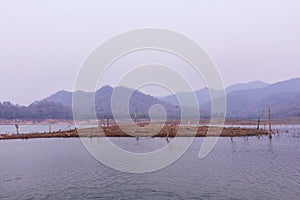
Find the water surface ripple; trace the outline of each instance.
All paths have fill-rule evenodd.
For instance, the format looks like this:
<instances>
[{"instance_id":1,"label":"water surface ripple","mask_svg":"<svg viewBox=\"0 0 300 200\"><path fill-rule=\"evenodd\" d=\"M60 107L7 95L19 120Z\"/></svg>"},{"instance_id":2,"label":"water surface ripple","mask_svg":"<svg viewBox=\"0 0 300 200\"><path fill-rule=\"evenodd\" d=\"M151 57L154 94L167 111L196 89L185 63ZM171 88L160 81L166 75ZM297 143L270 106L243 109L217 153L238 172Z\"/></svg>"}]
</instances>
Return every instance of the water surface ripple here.
<instances>
[{"instance_id":1,"label":"water surface ripple","mask_svg":"<svg viewBox=\"0 0 300 200\"><path fill-rule=\"evenodd\" d=\"M197 157L203 138L196 138L189 150L177 161L165 169L156 172L144 174L129 174L116 171L105 166L94 159L85 149L78 138L60 139L9 140L0 142L0 199L139 199L300 199L300 139L296 133L276 135L271 141L266 137L234 138L232 142L229 138L221 138L212 152L205 158L201 160ZM166 144L165 138L143 138L137 141L133 138L112 138L116 144L123 144L124 148L140 151L151 150Z\"/></svg>"}]
</instances>

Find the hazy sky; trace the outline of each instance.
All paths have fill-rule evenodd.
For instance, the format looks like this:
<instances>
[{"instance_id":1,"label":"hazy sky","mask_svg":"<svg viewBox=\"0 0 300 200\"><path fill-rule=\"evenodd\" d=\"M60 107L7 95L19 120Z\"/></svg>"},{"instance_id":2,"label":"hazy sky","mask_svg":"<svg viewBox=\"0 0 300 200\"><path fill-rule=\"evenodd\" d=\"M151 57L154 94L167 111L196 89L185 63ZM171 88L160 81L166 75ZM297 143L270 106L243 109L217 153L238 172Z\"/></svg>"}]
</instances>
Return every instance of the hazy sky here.
<instances>
[{"instance_id":1,"label":"hazy sky","mask_svg":"<svg viewBox=\"0 0 300 200\"><path fill-rule=\"evenodd\" d=\"M72 90L74 82L82 63L92 50L108 38L121 32L144 27L157 27L171 29L185 34L203 46L217 65L226 86L234 83L260 80L272 83L278 81L300 76L300 0L294 0L222 0L192 0L188 1L160 0L143 1L139 0L82 1L70 0L60 1L0 0L0 67L1 71L0 82L0 101L7 100L21 104L28 104L37 99L41 99L59 90Z\"/></svg>"}]
</instances>

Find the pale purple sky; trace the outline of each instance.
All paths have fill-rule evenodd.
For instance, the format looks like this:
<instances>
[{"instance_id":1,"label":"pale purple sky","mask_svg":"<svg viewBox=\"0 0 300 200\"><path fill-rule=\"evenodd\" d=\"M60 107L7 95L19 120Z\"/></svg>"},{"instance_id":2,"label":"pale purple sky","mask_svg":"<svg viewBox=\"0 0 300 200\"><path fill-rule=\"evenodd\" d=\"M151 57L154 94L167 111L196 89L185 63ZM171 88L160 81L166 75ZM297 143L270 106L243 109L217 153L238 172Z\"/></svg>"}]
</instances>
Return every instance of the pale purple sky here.
<instances>
[{"instance_id":1,"label":"pale purple sky","mask_svg":"<svg viewBox=\"0 0 300 200\"><path fill-rule=\"evenodd\" d=\"M139 1L141 0L79 1L72 0L64 1L29 1L2 0L0 8L0 67L1 71L0 82L0 101L9 100L15 103L26 105L37 99L41 99L59 90L72 90L75 79L82 63L92 50L108 38L121 32L144 27L157 27L169 29L185 34L203 46L217 65L226 86L236 83L260 80L271 83L295 77L300 77L300 0L225 0L195 0L187 1L165 0ZM199 84L199 88L203 86Z\"/></svg>"}]
</instances>

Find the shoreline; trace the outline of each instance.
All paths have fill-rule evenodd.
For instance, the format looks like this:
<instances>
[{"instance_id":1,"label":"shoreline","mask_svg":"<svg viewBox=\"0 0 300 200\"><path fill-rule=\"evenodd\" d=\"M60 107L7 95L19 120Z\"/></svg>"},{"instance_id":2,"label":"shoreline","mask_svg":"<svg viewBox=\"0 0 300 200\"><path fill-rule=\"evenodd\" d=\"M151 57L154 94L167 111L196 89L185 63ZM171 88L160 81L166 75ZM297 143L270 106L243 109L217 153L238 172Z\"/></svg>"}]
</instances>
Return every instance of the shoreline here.
<instances>
[{"instance_id":1,"label":"shoreline","mask_svg":"<svg viewBox=\"0 0 300 200\"><path fill-rule=\"evenodd\" d=\"M12 120L0 119L0 125L16 125L14 124L23 125L50 125L48 124L55 125L74 125L74 120L56 120L52 119L42 120ZM224 125L257 125L257 119L226 119ZM294 117L296 118L276 119L272 119L272 125L279 125L296 124L300 124L300 117ZM92 120L88 120L82 123L85 124L98 124L98 122L103 122L107 120L104 120L94 121ZM171 119L166 121L166 124L179 124L180 121L176 119ZM203 120L199 120L199 125L206 125L210 123L210 119L201 119ZM141 119L140 118L139 123L145 123L145 124L149 123L149 119ZM262 119L260 123L263 125L268 123L268 119ZM111 118L109 123L114 124L113 120Z\"/></svg>"}]
</instances>

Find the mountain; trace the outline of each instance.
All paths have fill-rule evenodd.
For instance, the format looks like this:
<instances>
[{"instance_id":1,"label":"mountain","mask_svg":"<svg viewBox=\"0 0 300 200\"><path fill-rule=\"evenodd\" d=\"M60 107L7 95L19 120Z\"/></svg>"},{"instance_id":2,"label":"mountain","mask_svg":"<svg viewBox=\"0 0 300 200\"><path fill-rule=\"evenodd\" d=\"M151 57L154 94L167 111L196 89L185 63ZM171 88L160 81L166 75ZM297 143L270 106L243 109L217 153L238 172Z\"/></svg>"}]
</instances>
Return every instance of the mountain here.
<instances>
[{"instance_id":1,"label":"mountain","mask_svg":"<svg viewBox=\"0 0 300 200\"><path fill-rule=\"evenodd\" d=\"M62 105L62 104L54 102L50 102L45 100L37 102L36 102L26 107L24 106L14 105L9 102L0 103L0 119L15 119L34 120L55 119L72 119L72 111L70 107Z\"/></svg>"},{"instance_id":2,"label":"mountain","mask_svg":"<svg viewBox=\"0 0 300 200\"><path fill-rule=\"evenodd\" d=\"M248 106L239 113L240 118L241 117L246 117L257 118L259 114L263 112L266 117L267 115L268 110L269 106L271 108L272 116L275 118L283 118L293 116L293 117L300 116L300 92L285 92L283 93L278 93L270 95Z\"/></svg>"},{"instance_id":3,"label":"mountain","mask_svg":"<svg viewBox=\"0 0 300 200\"><path fill-rule=\"evenodd\" d=\"M242 90L233 92L227 95L227 117L236 118L257 118L257 116L261 114L263 110L266 112L270 106L274 117L278 118L290 116L299 116L300 110L299 111L300 103L300 78L296 78L285 81L282 81L262 88ZM202 104L199 108L209 111L211 103L209 101L208 103Z\"/></svg>"},{"instance_id":4,"label":"mountain","mask_svg":"<svg viewBox=\"0 0 300 200\"><path fill-rule=\"evenodd\" d=\"M149 117L148 115L149 111L152 106L157 104L163 106L169 118L176 118L180 117L180 113L181 111L179 107L163 101L155 97L142 93L142 92L124 87L119 87L113 88L110 86L104 86L95 92L95 94L81 91L76 91L74 94L76 102L76 109L80 109L75 113L81 113L82 117L88 117L88 116L93 108L88 106L94 103L98 118L103 118L107 116L111 117L113 116L111 103L114 98L115 101L114 108L114 115L118 114L120 116L124 116L128 106L127 100L129 100L129 111L132 116L135 112L141 117ZM73 93L64 91L60 91L43 100L58 103L68 107L72 107L72 101ZM190 113L193 114L193 109L188 108ZM154 109L154 111L161 113L161 110ZM125 99L131 94L133 95L129 99ZM116 97L112 98L115 93ZM155 112L151 113L155 115ZM84 114L82 113L88 111Z\"/></svg>"},{"instance_id":5,"label":"mountain","mask_svg":"<svg viewBox=\"0 0 300 200\"><path fill-rule=\"evenodd\" d=\"M233 96L236 98L242 97L253 101L257 101L270 95L278 93L293 92L300 92L300 78L294 78L296 79L291 79L286 81L282 81L268 86L263 88L254 89L248 90L236 91L229 94L228 95L227 97Z\"/></svg>"},{"instance_id":6,"label":"mountain","mask_svg":"<svg viewBox=\"0 0 300 200\"><path fill-rule=\"evenodd\" d=\"M143 93L139 91L123 87L112 88L111 86L104 86L94 93L79 91L74 92L75 102L75 109L72 110L73 92L60 91L40 101L35 101L27 107L15 105L7 102L2 104L0 101L0 119L28 119L32 120L55 119L72 119L74 114L78 117L84 119L89 119L93 116L91 111L96 110L97 118L103 118L107 117L111 118L116 116L121 117L129 117L124 113L129 109L130 117L134 117L134 114L137 113L139 118L147 118L151 116L153 118L160 119L166 114L168 118L179 118L181 114L181 110L179 107L163 101L155 97ZM186 108L188 115L198 115L194 111L194 109ZM160 105L164 108L159 110L159 107L155 107L155 105ZM112 112L112 101L114 104L114 112Z\"/></svg>"},{"instance_id":7,"label":"mountain","mask_svg":"<svg viewBox=\"0 0 300 200\"><path fill-rule=\"evenodd\" d=\"M246 90L257 89L263 88L269 86L269 85L270 84L259 81L254 81L252 82L236 84L230 86L225 89L225 91L227 95L233 92L238 91ZM192 95L191 94L187 92L180 92L175 95L171 95L160 97L161 100L168 102L174 105L180 105L177 99L178 96L181 99L183 99L183 103L181 105L191 106L195 106L197 105L193 105L192 100L188 97ZM216 96L221 95L223 92L205 87L205 88L195 91L196 96L198 100L199 105L207 103L210 101L210 93L212 93Z\"/></svg>"},{"instance_id":8,"label":"mountain","mask_svg":"<svg viewBox=\"0 0 300 200\"><path fill-rule=\"evenodd\" d=\"M147 95L137 90L130 89L125 87L118 87L114 88L107 86L98 90L95 95L95 103L96 109L98 114L103 116L106 115L112 116L112 102L114 106L114 114L119 114L119 116L124 115L126 111L129 104L129 112L132 114L137 113L141 116L147 117L150 109L152 106L157 104L162 105L165 109L169 117L173 118L174 117L180 117L180 108L171 104L149 95Z\"/></svg>"},{"instance_id":9,"label":"mountain","mask_svg":"<svg viewBox=\"0 0 300 200\"><path fill-rule=\"evenodd\" d=\"M193 93L187 92L180 92L175 95L171 95L160 97L159 98L164 101L170 103L174 105L196 106L195 102L193 102ZM208 88L205 88L195 91L195 94L199 105L208 102L210 99L210 95L209 90ZM216 93L219 91L211 89L210 91ZM179 100L182 100L181 104L180 102L179 104Z\"/></svg>"},{"instance_id":10,"label":"mountain","mask_svg":"<svg viewBox=\"0 0 300 200\"><path fill-rule=\"evenodd\" d=\"M166 114L168 118L180 118L181 114L181 109L175 96L164 97L160 99L143 93L140 91L124 87L119 87L113 88L110 86L105 86L93 93L78 91L74 93L65 91L60 91L40 101L36 101L27 107L25 106L14 105L8 102L0 103L0 119L30 119L34 120L53 119L71 119L79 113L82 118L86 119L90 118L90 111L95 110L98 118L113 117L111 116L128 117L125 114L128 109L132 118L136 112L140 118L147 118L151 117L160 118ZM257 81L244 84L236 84L227 88L227 118L240 118L255 119L263 113L266 118L267 112L270 106L273 118L284 118L300 116L300 78L296 78L269 85L262 82ZM209 92L214 93L217 97L221 91L204 88L195 92L200 106L201 115L208 118L210 114L211 105ZM197 116L196 109L191 108L196 105L191 100L191 93L186 93L182 92L177 95L183 98L184 116L193 117ZM75 98L76 110L72 109L73 95L80 98ZM216 98L212 101L219 101L221 98ZM169 102L162 101L168 99ZM114 110L112 112L112 102ZM165 109L158 109L162 107Z\"/></svg>"},{"instance_id":11,"label":"mountain","mask_svg":"<svg viewBox=\"0 0 300 200\"><path fill-rule=\"evenodd\" d=\"M251 81L253 82L244 83L240 83L232 85L226 88L226 92L227 94L237 91L245 90L256 89L263 88L269 86L270 84L260 81Z\"/></svg>"},{"instance_id":12,"label":"mountain","mask_svg":"<svg viewBox=\"0 0 300 200\"><path fill-rule=\"evenodd\" d=\"M50 102L54 102L59 103L63 105L70 106L71 108L72 104L72 92L70 92L62 90L63 91L60 91L50 96L45 99L46 100Z\"/></svg>"}]
</instances>

